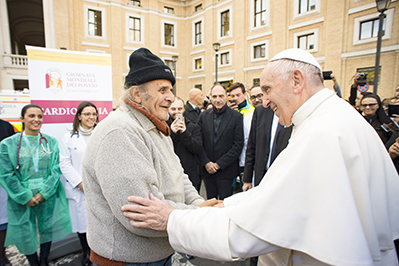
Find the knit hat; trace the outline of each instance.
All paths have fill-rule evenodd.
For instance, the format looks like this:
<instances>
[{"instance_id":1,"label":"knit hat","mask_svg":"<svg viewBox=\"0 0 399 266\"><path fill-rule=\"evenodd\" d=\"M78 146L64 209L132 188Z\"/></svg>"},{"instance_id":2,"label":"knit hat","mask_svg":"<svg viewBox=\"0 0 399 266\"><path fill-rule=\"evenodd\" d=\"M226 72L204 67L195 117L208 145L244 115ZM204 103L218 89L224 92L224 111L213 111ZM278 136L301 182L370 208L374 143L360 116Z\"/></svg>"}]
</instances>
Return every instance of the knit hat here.
<instances>
[{"instance_id":1,"label":"knit hat","mask_svg":"<svg viewBox=\"0 0 399 266\"><path fill-rule=\"evenodd\" d=\"M320 65L314 57L314 56L307 51L300 49L296 48L292 48L283 51L275 55L269 62L276 61L282 59L288 59L305 63L309 64L314 66L320 70L320 74L322 71L322 69Z\"/></svg>"},{"instance_id":2,"label":"knit hat","mask_svg":"<svg viewBox=\"0 0 399 266\"><path fill-rule=\"evenodd\" d=\"M134 85L138 85L154 80L164 79L168 80L172 83L172 87L175 83L175 78L171 70L161 59L146 48L140 48L132 53L130 56L129 63L130 70L128 74L125 79L125 87L129 87Z\"/></svg>"}]
</instances>

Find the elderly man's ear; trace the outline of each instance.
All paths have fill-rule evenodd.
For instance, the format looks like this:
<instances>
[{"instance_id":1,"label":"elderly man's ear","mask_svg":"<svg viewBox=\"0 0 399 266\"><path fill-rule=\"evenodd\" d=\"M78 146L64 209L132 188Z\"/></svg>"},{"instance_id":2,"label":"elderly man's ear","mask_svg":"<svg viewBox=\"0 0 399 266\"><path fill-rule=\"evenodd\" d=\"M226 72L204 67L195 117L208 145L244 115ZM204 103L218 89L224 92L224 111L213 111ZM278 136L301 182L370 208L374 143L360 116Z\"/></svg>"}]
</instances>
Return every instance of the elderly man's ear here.
<instances>
[{"instance_id":1,"label":"elderly man's ear","mask_svg":"<svg viewBox=\"0 0 399 266\"><path fill-rule=\"evenodd\" d=\"M292 75L293 89L294 93L297 94L301 93L302 89L303 90L305 82L305 78L304 73L300 70L298 69L294 71Z\"/></svg>"},{"instance_id":2,"label":"elderly man's ear","mask_svg":"<svg viewBox=\"0 0 399 266\"><path fill-rule=\"evenodd\" d=\"M131 94L132 98L135 102L140 104L142 100L141 97L142 92L138 87L134 86L131 89Z\"/></svg>"}]
</instances>

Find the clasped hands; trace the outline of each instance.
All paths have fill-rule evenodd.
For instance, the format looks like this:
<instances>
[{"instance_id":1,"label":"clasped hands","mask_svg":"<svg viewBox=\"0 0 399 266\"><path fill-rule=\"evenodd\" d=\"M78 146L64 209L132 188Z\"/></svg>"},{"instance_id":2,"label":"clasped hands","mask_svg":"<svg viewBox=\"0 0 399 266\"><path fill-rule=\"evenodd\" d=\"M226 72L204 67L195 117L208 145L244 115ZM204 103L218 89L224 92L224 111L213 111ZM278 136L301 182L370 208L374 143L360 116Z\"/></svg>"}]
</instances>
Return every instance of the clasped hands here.
<instances>
[{"instance_id":1,"label":"clasped hands","mask_svg":"<svg viewBox=\"0 0 399 266\"><path fill-rule=\"evenodd\" d=\"M205 167L206 171L210 174L214 174L215 173L220 169L219 165L215 162L211 162L211 161L207 163L206 162Z\"/></svg>"},{"instance_id":2,"label":"clasped hands","mask_svg":"<svg viewBox=\"0 0 399 266\"><path fill-rule=\"evenodd\" d=\"M167 227L167 223L169 218L170 213L175 209L167 203L161 200L150 194L148 199L140 197L134 196L129 196L128 199L131 202L136 204L129 204L122 206L123 215L130 219L131 219L130 224L135 227L140 228L145 228L160 231L166 231ZM199 207L224 207L223 202L224 201L213 199L208 200L199 205Z\"/></svg>"},{"instance_id":3,"label":"clasped hands","mask_svg":"<svg viewBox=\"0 0 399 266\"><path fill-rule=\"evenodd\" d=\"M31 207L35 206L36 205L37 205L44 200L44 199L41 193L38 193L32 197L26 204L27 205Z\"/></svg>"}]
</instances>

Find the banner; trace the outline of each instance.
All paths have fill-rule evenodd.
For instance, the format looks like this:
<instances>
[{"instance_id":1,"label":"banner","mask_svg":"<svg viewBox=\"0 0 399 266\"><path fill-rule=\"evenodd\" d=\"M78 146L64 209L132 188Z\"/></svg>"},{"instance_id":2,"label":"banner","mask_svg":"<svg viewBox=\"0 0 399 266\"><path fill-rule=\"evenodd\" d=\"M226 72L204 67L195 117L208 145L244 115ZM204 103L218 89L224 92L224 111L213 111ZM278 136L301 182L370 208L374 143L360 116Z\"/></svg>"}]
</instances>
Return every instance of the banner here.
<instances>
[{"instance_id":1,"label":"banner","mask_svg":"<svg viewBox=\"0 0 399 266\"><path fill-rule=\"evenodd\" d=\"M60 140L64 133L72 130L72 124L78 105L83 101L88 101L94 103L98 110L100 120L106 117L112 110L112 74L111 55L107 54L96 54L84 52L61 50L27 46L28 66L30 97L31 103L41 106L43 110L43 121L42 132L46 133Z\"/></svg>"}]
</instances>

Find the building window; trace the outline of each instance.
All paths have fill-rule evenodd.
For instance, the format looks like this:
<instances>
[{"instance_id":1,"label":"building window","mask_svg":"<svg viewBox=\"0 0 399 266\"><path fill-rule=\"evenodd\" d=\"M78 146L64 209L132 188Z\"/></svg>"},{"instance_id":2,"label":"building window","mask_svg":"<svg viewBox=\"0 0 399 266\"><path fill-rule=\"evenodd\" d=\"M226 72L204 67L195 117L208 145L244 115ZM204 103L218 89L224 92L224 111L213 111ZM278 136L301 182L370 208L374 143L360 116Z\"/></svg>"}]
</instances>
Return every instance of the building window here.
<instances>
[{"instance_id":1,"label":"building window","mask_svg":"<svg viewBox=\"0 0 399 266\"><path fill-rule=\"evenodd\" d=\"M174 8L169 7L165 6L164 5L164 9L163 12L166 13L174 14Z\"/></svg>"},{"instance_id":2,"label":"building window","mask_svg":"<svg viewBox=\"0 0 399 266\"><path fill-rule=\"evenodd\" d=\"M230 63L230 53L228 52L224 52L226 53L221 53L220 56L220 65L229 65Z\"/></svg>"},{"instance_id":3,"label":"building window","mask_svg":"<svg viewBox=\"0 0 399 266\"><path fill-rule=\"evenodd\" d=\"M314 42L314 33L309 34L296 37L298 38L298 44L297 48L303 49L306 50L313 50L315 45Z\"/></svg>"},{"instance_id":4,"label":"building window","mask_svg":"<svg viewBox=\"0 0 399 266\"><path fill-rule=\"evenodd\" d=\"M299 0L299 14L301 14L316 10L316 0Z\"/></svg>"},{"instance_id":5,"label":"building window","mask_svg":"<svg viewBox=\"0 0 399 266\"><path fill-rule=\"evenodd\" d=\"M357 68L357 73L366 73L367 75L367 84L372 85L374 85L374 81L375 67L373 66L374 67ZM381 72L381 65L379 68L378 80L378 84L380 84Z\"/></svg>"},{"instance_id":6,"label":"building window","mask_svg":"<svg viewBox=\"0 0 399 266\"><path fill-rule=\"evenodd\" d=\"M198 45L202 43L202 21L198 21L200 22L195 23L195 45Z\"/></svg>"},{"instance_id":7,"label":"building window","mask_svg":"<svg viewBox=\"0 0 399 266\"><path fill-rule=\"evenodd\" d=\"M253 86L260 86L260 78L254 78L253 81Z\"/></svg>"},{"instance_id":8,"label":"building window","mask_svg":"<svg viewBox=\"0 0 399 266\"><path fill-rule=\"evenodd\" d=\"M266 44L260 44L262 45L257 45L253 47L254 51L253 50L254 54L254 59L263 58L265 58L266 54Z\"/></svg>"},{"instance_id":9,"label":"building window","mask_svg":"<svg viewBox=\"0 0 399 266\"><path fill-rule=\"evenodd\" d=\"M96 10L88 9L88 35L93 36L102 36L102 20L101 11Z\"/></svg>"},{"instance_id":10,"label":"building window","mask_svg":"<svg viewBox=\"0 0 399 266\"><path fill-rule=\"evenodd\" d=\"M164 26L164 44L170 46L174 46L174 25L172 24L165 23Z\"/></svg>"},{"instance_id":11,"label":"building window","mask_svg":"<svg viewBox=\"0 0 399 266\"><path fill-rule=\"evenodd\" d=\"M377 18L375 19L361 22L360 25L360 32L359 39L361 40L370 38L374 37L378 37L379 23L379 18ZM382 29L382 36L384 36L385 32L386 17L384 17Z\"/></svg>"},{"instance_id":12,"label":"building window","mask_svg":"<svg viewBox=\"0 0 399 266\"><path fill-rule=\"evenodd\" d=\"M294 34L294 47L298 48L312 52L317 52L318 50L318 28L310 30L309 30L297 33Z\"/></svg>"},{"instance_id":13,"label":"building window","mask_svg":"<svg viewBox=\"0 0 399 266\"><path fill-rule=\"evenodd\" d=\"M254 0L254 8L255 6L254 13L254 27L257 27L266 25L267 14L266 9L266 0Z\"/></svg>"},{"instance_id":14,"label":"building window","mask_svg":"<svg viewBox=\"0 0 399 266\"><path fill-rule=\"evenodd\" d=\"M379 13L375 13L356 18L354 20L353 45L366 44L364 43L376 42L378 38L379 18ZM386 40L391 39L392 33L393 22L394 14L394 7L385 12L385 16L383 22L383 35L382 40Z\"/></svg>"},{"instance_id":15,"label":"building window","mask_svg":"<svg viewBox=\"0 0 399 266\"><path fill-rule=\"evenodd\" d=\"M140 6L140 0L129 0L128 4L132 6Z\"/></svg>"},{"instance_id":16,"label":"building window","mask_svg":"<svg viewBox=\"0 0 399 266\"><path fill-rule=\"evenodd\" d=\"M230 14L229 10L226 11L221 13L221 37L228 36L229 36L230 25L229 24L229 14Z\"/></svg>"},{"instance_id":17,"label":"building window","mask_svg":"<svg viewBox=\"0 0 399 266\"><path fill-rule=\"evenodd\" d=\"M174 65L174 64L173 60L166 60L168 59L164 60L165 64L173 71L171 72L175 72Z\"/></svg>"},{"instance_id":18,"label":"building window","mask_svg":"<svg viewBox=\"0 0 399 266\"><path fill-rule=\"evenodd\" d=\"M194 87L195 88L202 90L202 84L195 84Z\"/></svg>"},{"instance_id":19,"label":"building window","mask_svg":"<svg viewBox=\"0 0 399 266\"><path fill-rule=\"evenodd\" d=\"M203 9L202 4L198 4L200 5L195 6L195 12L197 12Z\"/></svg>"},{"instance_id":20,"label":"building window","mask_svg":"<svg viewBox=\"0 0 399 266\"><path fill-rule=\"evenodd\" d=\"M197 58L199 59L195 59L195 65L194 69L197 70L202 70L202 58Z\"/></svg>"},{"instance_id":21,"label":"building window","mask_svg":"<svg viewBox=\"0 0 399 266\"><path fill-rule=\"evenodd\" d=\"M129 18L129 41L141 42L141 22L140 18L130 17Z\"/></svg>"}]
</instances>

